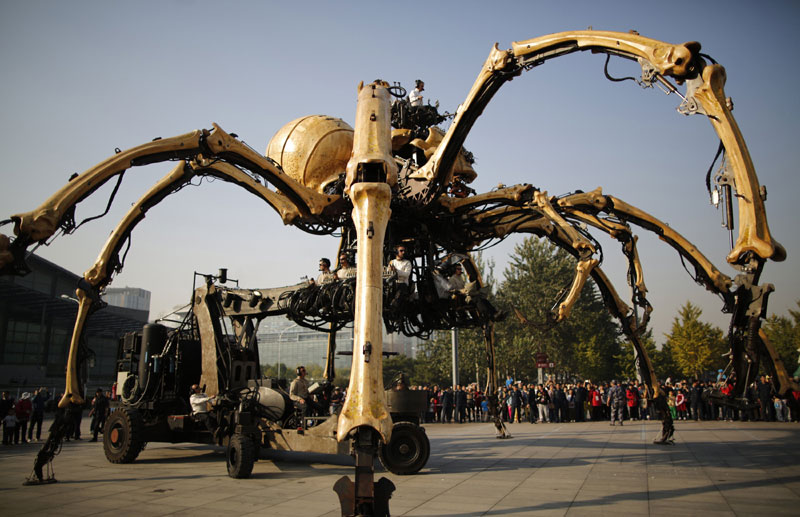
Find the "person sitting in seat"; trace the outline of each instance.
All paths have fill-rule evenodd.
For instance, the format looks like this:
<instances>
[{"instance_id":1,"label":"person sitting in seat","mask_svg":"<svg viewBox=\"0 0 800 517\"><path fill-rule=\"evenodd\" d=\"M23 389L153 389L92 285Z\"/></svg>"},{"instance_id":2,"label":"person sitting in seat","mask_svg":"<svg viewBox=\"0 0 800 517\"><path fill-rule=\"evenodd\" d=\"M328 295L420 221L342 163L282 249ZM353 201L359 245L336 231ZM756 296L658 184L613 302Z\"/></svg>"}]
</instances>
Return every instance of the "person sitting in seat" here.
<instances>
[{"instance_id":1,"label":"person sitting in seat","mask_svg":"<svg viewBox=\"0 0 800 517\"><path fill-rule=\"evenodd\" d=\"M191 388L192 392L189 401L192 408L192 416L198 421L203 423L212 434L216 432L218 425L217 421L214 415L209 412L209 402L213 405L216 401L216 397L211 397L205 394L198 384L194 384Z\"/></svg>"},{"instance_id":2,"label":"person sitting in seat","mask_svg":"<svg viewBox=\"0 0 800 517\"><path fill-rule=\"evenodd\" d=\"M469 276L468 281L464 281L463 276L459 273L460 280L454 280L455 274L450 278L451 291L456 299L461 298L468 304L473 305L481 318L493 321L503 321L507 314L503 311L499 311L487 300L486 292L489 290L485 287L480 287L476 274L473 272ZM456 267L457 274L462 267L459 263ZM458 284L463 287L457 288Z\"/></svg>"},{"instance_id":3,"label":"person sitting in seat","mask_svg":"<svg viewBox=\"0 0 800 517\"><path fill-rule=\"evenodd\" d=\"M335 387L330 400L330 415L339 414L344 403L344 394L340 387Z\"/></svg>"},{"instance_id":4,"label":"person sitting in seat","mask_svg":"<svg viewBox=\"0 0 800 517\"><path fill-rule=\"evenodd\" d=\"M315 284L319 286L327 284L336 280L336 275L330 269L331 263L328 258L322 257L319 262L319 269L320 273L315 281L314 279L310 279L309 282L311 284Z\"/></svg>"},{"instance_id":5,"label":"person sitting in seat","mask_svg":"<svg viewBox=\"0 0 800 517\"><path fill-rule=\"evenodd\" d=\"M390 303L390 307L394 310L400 309L404 301L408 298L410 291L410 279L412 271L412 262L406 258L406 248L403 244L396 247L396 254L394 259L390 261L387 268L391 273L395 274L397 279L395 295Z\"/></svg>"},{"instance_id":6,"label":"person sitting in seat","mask_svg":"<svg viewBox=\"0 0 800 517\"><path fill-rule=\"evenodd\" d=\"M290 385L289 395L294 404L296 409L299 410L303 417L310 415L322 414L322 408L314 401L309 392L309 382L306 378L307 372L305 366L299 366L296 370L297 376Z\"/></svg>"},{"instance_id":7,"label":"person sitting in seat","mask_svg":"<svg viewBox=\"0 0 800 517\"><path fill-rule=\"evenodd\" d=\"M353 265L352 260L348 253L343 253L339 256L339 260L340 266L336 272L336 277L340 280L355 279L356 275L356 267Z\"/></svg>"},{"instance_id":8,"label":"person sitting in seat","mask_svg":"<svg viewBox=\"0 0 800 517\"><path fill-rule=\"evenodd\" d=\"M463 268L461 264L456 264L454 272L448 280L451 292L455 293L459 292L463 290L466 284L465 279L463 275Z\"/></svg>"}]
</instances>

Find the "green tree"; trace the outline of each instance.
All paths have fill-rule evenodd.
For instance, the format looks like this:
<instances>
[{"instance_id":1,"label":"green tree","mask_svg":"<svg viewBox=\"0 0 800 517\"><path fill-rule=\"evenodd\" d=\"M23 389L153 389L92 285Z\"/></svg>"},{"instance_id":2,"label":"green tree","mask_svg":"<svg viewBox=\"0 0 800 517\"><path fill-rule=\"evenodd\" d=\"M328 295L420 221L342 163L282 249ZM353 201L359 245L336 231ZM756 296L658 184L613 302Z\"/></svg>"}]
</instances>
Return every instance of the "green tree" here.
<instances>
[{"instance_id":1,"label":"green tree","mask_svg":"<svg viewBox=\"0 0 800 517\"><path fill-rule=\"evenodd\" d=\"M293 375L293 371L290 371L289 367L284 363L276 363L272 364L262 365L262 371L264 376L272 378L286 378Z\"/></svg>"},{"instance_id":2,"label":"green tree","mask_svg":"<svg viewBox=\"0 0 800 517\"><path fill-rule=\"evenodd\" d=\"M763 328L771 345L774 347L782 360L790 376L795 374L798 368L798 356L800 345L800 311L793 310L789 310L789 314L791 319L784 316L771 315L763 324ZM798 308L800 308L800 301L797 301Z\"/></svg>"},{"instance_id":3,"label":"green tree","mask_svg":"<svg viewBox=\"0 0 800 517\"><path fill-rule=\"evenodd\" d=\"M421 384L445 386L452 386L452 334L450 330L435 332L431 339L419 343L414 369L414 376L409 380L414 384ZM459 329L459 359L458 364L460 384L466 385L477 381L476 375L480 375L481 387L485 386L487 374L486 370L487 364L482 329Z\"/></svg>"},{"instance_id":4,"label":"green tree","mask_svg":"<svg viewBox=\"0 0 800 517\"><path fill-rule=\"evenodd\" d=\"M405 374L408 381L412 384L418 384L415 373L416 365L415 360L405 355L389 356L383 362L383 379L384 385L387 389L393 380L401 373Z\"/></svg>"},{"instance_id":5,"label":"green tree","mask_svg":"<svg viewBox=\"0 0 800 517\"><path fill-rule=\"evenodd\" d=\"M662 380L669 378L675 379L681 375L680 369L675 360L672 344L668 342L663 344L661 349L656 351L653 364L657 377Z\"/></svg>"},{"instance_id":6,"label":"green tree","mask_svg":"<svg viewBox=\"0 0 800 517\"><path fill-rule=\"evenodd\" d=\"M448 330L438 332L428 341L422 344L424 355L418 357L416 374L422 379L428 379L428 383L448 386L452 384L452 332ZM465 385L478 381L485 387L487 375L487 365L485 345L482 328L465 328L459 330L458 372L459 384ZM480 252L471 255L480 274L485 293L491 303L496 303L495 296L494 264L493 260L484 260ZM412 380L415 384L419 382Z\"/></svg>"},{"instance_id":7,"label":"green tree","mask_svg":"<svg viewBox=\"0 0 800 517\"><path fill-rule=\"evenodd\" d=\"M617 365L618 377L626 379L636 379L637 375L633 343L629 339L620 344L620 353L615 358ZM652 331L648 329L641 338L641 342L644 348L645 352L649 358L657 375L664 375L658 367L659 353L652 335Z\"/></svg>"},{"instance_id":8,"label":"green tree","mask_svg":"<svg viewBox=\"0 0 800 517\"><path fill-rule=\"evenodd\" d=\"M431 339L420 342L417 351L415 374L415 378L412 380L414 384L418 384L446 386L451 384L450 380L451 376L451 358L450 331L435 332Z\"/></svg>"},{"instance_id":9,"label":"green tree","mask_svg":"<svg viewBox=\"0 0 800 517\"><path fill-rule=\"evenodd\" d=\"M587 281L568 319L555 325L549 325L551 309L562 293L569 289L575 275L576 259L547 240L529 237L516 247L503 274L503 280L498 289L497 299L501 307L513 314L516 308L528 321L527 325L512 317L497 326L498 347L498 375L509 374L522 378L532 378L536 375L535 352L545 352L556 365L553 373L565 378L577 376L583 378L608 379L615 375L615 357L620 351L618 340L619 330L606 309L598 289L592 280Z\"/></svg>"},{"instance_id":10,"label":"green tree","mask_svg":"<svg viewBox=\"0 0 800 517\"><path fill-rule=\"evenodd\" d=\"M687 301L679 312L679 316L674 319L671 331L667 336L667 342L665 346L668 346L679 373L684 376L702 377L705 372L724 366L725 361L722 354L727 350L722 331L713 325L700 321L701 309Z\"/></svg>"},{"instance_id":11,"label":"green tree","mask_svg":"<svg viewBox=\"0 0 800 517\"><path fill-rule=\"evenodd\" d=\"M466 385L476 381L484 388L487 380L487 364L485 340L482 327L459 329L458 337L459 347L458 368L460 384ZM489 302L497 306L496 293L496 282L494 276L494 261L490 259L484 260L482 253L478 252L471 255L480 275ZM452 337L449 332L446 340L450 345Z\"/></svg>"}]
</instances>

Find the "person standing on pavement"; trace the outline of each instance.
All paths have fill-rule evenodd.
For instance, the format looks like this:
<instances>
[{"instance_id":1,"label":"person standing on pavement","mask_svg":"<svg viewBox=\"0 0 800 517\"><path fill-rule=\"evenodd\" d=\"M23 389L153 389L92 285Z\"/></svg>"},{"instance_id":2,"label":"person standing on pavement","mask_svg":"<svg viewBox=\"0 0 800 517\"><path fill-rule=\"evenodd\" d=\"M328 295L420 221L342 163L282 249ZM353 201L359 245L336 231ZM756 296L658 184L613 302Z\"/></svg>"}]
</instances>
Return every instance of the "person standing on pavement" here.
<instances>
[{"instance_id":1,"label":"person standing on pavement","mask_svg":"<svg viewBox=\"0 0 800 517\"><path fill-rule=\"evenodd\" d=\"M452 417L454 402L454 395L451 387L447 387L447 388L442 395L442 412L440 422L443 423L450 423Z\"/></svg>"},{"instance_id":2,"label":"person standing on pavement","mask_svg":"<svg viewBox=\"0 0 800 517\"><path fill-rule=\"evenodd\" d=\"M761 409L761 419L764 421L773 421L772 414L772 400L773 392L772 385L766 381L766 377L762 375L756 386L756 391L759 401Z\"/></svg>"},{"instance_id":3,"label":"person standing on pavement","mask_svg":"<svg viewBox=\"0 0 800 517\"><path fill-rule=\"evenodd\" d=\"M527 402L528 407L529 405L529 421L531 424L535 424L537 420L538 409L537 407L536 400L537 394L535 385L532 384L528 386L527 396L526 394Z\"/></svg>"},{"instance_id":4,"label":"person standing on pavement","mask_svg":"<svg viewBox=\"0 0 800 517\"><path fill-rule=\"evenodd\" d=\"M639 419L639 393L637 388L631 383L626 390L626 395L628 410L628 418L635 421Z\"/></svg>"},{"instance_id":5,"label":"person standing on pavement","mask_svg":"<svg viewBox=\"0 0 800 517\"><path fill-rule=\"evenodd\" d=\"M607 402L611 413L610 417L611 421L610 425L614 426L617 419L619 420L619 425L623 426L624 397L623 390L616 380L612 380L608 393L608 398Z\"/></svg>"},{"instance_id":6,"label":"person standing on pavement","mask_svg":"<svg viewBox=\"0 0 800 517\"><path fill-rule=\"evenodd\" d=\"M14 407L13 399L10 396L9 391L2 391L2 397L0 400L0 421L4 420L5 418ZM12 437L13 439L13 432Z\"/></svg>"},{"instance_id":7,"label":"person standing on pavement","mask_svg":"<svg viewBox=\"0 0 800 517\"><path fill-rule=\"evenodd\" d=\"M27 443L26 435L28 424L32 411L31 396L29 392L24 392L15 406L15 411L18 423L14 436L14 443Z\"/></svg>"},{"instance_id":8,"label":"person standing on pavement","mask_svg":"<svg viewBox=\"0 0 800 517\"><path fill-rule=\"evenodd\" d=\"M694 380L691 388L689 394L690 407L691 413L691 417L694 421L698 421L700 417L700 406L702 399L702 389L698 380Z\"/></svg>"},{"instance_id":9,"label":"person standing on pavement","mask_svg":"<svg viewBox=\"0 0 800 517\"><path fill-rule=\"evenodd\" d=\"M522 394L518 385L514 384L512 388L511 397L511 402L510 421L513 423L521 423L522 419L521 411L522 405Z\"/></svg>"},{"instance_id":10,"label":"person standing on pavement","mask_svg":"<svg viewBox=\"0 0 800 517\"><path fill-rule=\"evenodd\" d=\"M574 400L575 404L575 422L585 422L585 413L584 406L588 396L588 391L583 383L579 383L577 388L575 390L575 396Z\"/></svg>"},{"instance_id":11,"label":"person standing on pavement","mask_svg":"<svg viewBox=\"0 0 800 517\"><path fill-rule=\"evenodd\" d=\"M80 405L72 414L74 415L73 424L73 438L76 440L81 440L81 424L83 412L83 405Z\"/></svg>"},{"instance_id":12,"label":"person standing on pavement","mask_svg":"<svg viewBox=\"0 0 800 517\"><path fill-rule=\"evenodd\" d=\"M466 393L461 385L457 385L456 390L454 395L455 401L455 407L456 411L454 417L458 423L463 423L466 419L466 406L467 400Z\"/></svg>"},{"instance_id":13,"label":"person standing on pavement","mask_svg":"<svg viewBox=\"0 0 800 517\"><path fill-rule=\"evenodd\" d=\"M15 411L12 407L7 412L6 416L2 419L3 427L3 445L12 445L16 433L17 435L18 422Z\"/></svg>"},{"instance_id":14,"label":"person standing on pavement","mask_svg":"<svg viewBox=\"0 0 800 517\"><path fill-rule=\"evenodd\" d=\"M102 389L98 388L95 396L92 402L92 408L91 412L92 420L93 438L89 441L93 442L97 442L98 433L103 429L109 411L110 405L108 400L103 393Z\"/></svg>"},{"instance_id":15,"label":"person standing on pavement","mask_svg":"<svg viewBox=\"0 0 800 517\"><path fill-rule=\"evenodd\" d=\"M339 414L344 403L344 395L340 387L335 387L330 400L330 415Z\"/></svg>"},{"instance_id":16,"label":"person standing on pavement","mask_svg":"<svg viewBox=\"0 0 800 517\"><path fill-rule=\"evenodd\" d=\"M472 386L468 386L466 390L466 407L467 421L472 422L475 415L475 393ZM474 419L477 421L477 418Z\"/></svg>"},{"instance_id":17,"label":"person standing on pavement","mask_svg":"<svg viewBox=\"0 0 800 517\"><path fill-rule=\"evenodd\" d=\"M556 404L556 413L558 417L558 421L561 423L569 422L568 409L568 404L567 395L563 384L555 384Z\"/></svg>"},{"instance_id":18,"label":"person standing on pavement","mask_svg":"<svg viewBox=\"0 0 800 517\"><path fill-rule=\"evenodd\" d=\"M42 387L35 391L32 400L32 411L28 429L28 440L32 442L34 427L36 427L36 441L41 440L41 431L46 403L49 398L49 394L46 388Z\"/></svg>"},{"instance_id":19,"label":"person standing on pavement","mask_svg":"<svg viewBox=\"0 0 800 517\"><path fill-rule=\"evenodd\" d=\"M548 407L550 403L550 397L548 393L544 388L545 387L539 384L536 399L536 403L539 413L539 422L543 423L546 422L550 422L548 412Z\"/></svg>"}]
</instances>

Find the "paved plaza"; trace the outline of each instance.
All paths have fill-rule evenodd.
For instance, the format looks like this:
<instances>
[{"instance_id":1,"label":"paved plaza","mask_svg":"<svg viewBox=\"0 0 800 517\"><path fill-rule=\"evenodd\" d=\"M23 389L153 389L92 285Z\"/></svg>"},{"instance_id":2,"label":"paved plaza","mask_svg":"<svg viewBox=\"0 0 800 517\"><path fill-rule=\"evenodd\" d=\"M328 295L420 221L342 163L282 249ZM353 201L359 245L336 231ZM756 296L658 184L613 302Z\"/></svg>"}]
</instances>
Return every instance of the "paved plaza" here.
<instances>
[{"instance_id":1,"label":"paved plaza","mask_svg":"<svg viewBox=\"0 0 800 517\"><path fill-rule=\"evenodd\" d=\"M427 425L432 451L427 467L415 477L386 474L398 487L390 502L391 515L436 516L490 515L505 516L540 515L800 515L800 425L788 423L678 422L675 446L656 446L650 443L660 427L657 422L631 422L622 427L610 427L607 423L511 424L512 440L495 440L491 424ZM196 517L224 515L301 516L340 516L338 500L331 487L341 475L353 476L352 459L345 457L267 452L268 458L256 463L251 480L233 480L226 476L223 449L206 446L149 444L133 465L112 465L105 460L101 444L84 441L66 443L54 462L58 484L23 488L22 483L31 470L38 444L1 447L0 457L0 514L7 517L14 515L102 515L117 516L184 515Z\"/></svg>"}]
</instances>

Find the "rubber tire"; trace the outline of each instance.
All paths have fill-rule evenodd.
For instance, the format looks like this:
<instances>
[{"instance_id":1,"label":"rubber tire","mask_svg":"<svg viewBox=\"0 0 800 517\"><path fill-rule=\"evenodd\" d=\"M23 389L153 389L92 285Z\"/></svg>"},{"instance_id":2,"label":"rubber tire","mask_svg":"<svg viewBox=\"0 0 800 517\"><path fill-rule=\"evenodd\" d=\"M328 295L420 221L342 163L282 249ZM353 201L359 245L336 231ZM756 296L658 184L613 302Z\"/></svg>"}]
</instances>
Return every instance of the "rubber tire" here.
<instances>
[{"instance_id":1,"label":"rubber tire","mask_svg":"<svg viewBox=\"0 0 800 517\"><path fill-rule=\"evenodd\" d=\"M393 425L391 438L388 444L381 444L379 451L379 459L386 470L398 475L409 475L418 473L427 463L430 453L430 442L423 428L411 422L398 422Z\"/></svg>"},{"instance_id":2,"label":"rubber tire","mask_svg":"<svg viewBox=\"0 0 800 517\"><path fill-rule=\"evenodd\" d=\"M116 464L133 462L144 447L144 426L142 418L137 410L123 407L112 412L106 421L103 434L103 444L105 455L110 462Z\"/></svg>"},{"instance_id":3,"label":"rubber tire","mask_svg":"<svg viewBox=\"0 0 800 517\"><path fill-rule=\"evenodd\" d=\"M240 479L249 478L253 468L255 460L255 446L252 439L246 435L236 434L231 437L226 453L226 459L228 475L233 478Z\"/></svg>"}]
</instances>

